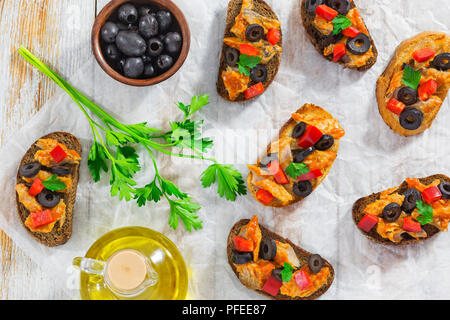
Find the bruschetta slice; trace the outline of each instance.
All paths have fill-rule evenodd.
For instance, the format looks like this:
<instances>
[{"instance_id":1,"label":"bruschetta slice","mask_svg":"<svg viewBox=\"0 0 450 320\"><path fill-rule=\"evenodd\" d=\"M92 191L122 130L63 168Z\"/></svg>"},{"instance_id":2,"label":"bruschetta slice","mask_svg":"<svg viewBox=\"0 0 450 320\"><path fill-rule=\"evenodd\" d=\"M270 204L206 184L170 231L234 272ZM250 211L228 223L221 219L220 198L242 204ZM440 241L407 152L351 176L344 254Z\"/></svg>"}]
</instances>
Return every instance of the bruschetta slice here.
<instances>
[{"instance_id":1,"label":"bruschetta slice","mask_svg":"<svg viewBox=\"0 0 450 320\"><path fill-rule=\"evenodd\" d=\"M325 110L312 104L306 104L293 114L290 120L283 126L279 132L278 140L273 141L268 145L267 150L255 165L248 165L250 172L247 178L248 187L254 198L264 205L274 207L284 207L295 203L307 197L327 176L337 156L339 141L345 134L344 130L334 118Z\"/></svg>"},{"instance_id":2,"label":"bruschetta slice","mask_svg":"<svg viewBox=\"0 0 450 320\"><path fill-rule=\"evenodd\" d=\"M405 245L429 239L441 231L446 231L450 220L450 178L444 175L439 174L423 178L408 178L399 186L361 198L354 203L352 211L353 219L359 230L369 239L375 242L386 245Z\"/></svg>"},{"instance_id":3,"label":"bruschetta slice","mask_svg":"<svg viewBox=\"0 0 450 320\"><path fill-rule=\"evenodd\" d=\"M239 102L252 99L262 94L270 85L276 76L281 62L282 46L282 34L280 21L271 8L262 0L231 0L228 6L227 23L223 43L217 83L217 91L224 99L234 102Z\"/></svg>"},{"instance_id":4,"label":"bruschetta slice","mask_svg":"<svg viewBox=\"0 0 450 320\"><path fill-rule=\"evenodd\" d=\"M270 231L259 224L257 215L250 219L241 220L233 226L228 236L227 249L228 261L233 271L244 286L270 298L278 300L311 300L316 299L327 291L333 282L335 273L331 264L317 254L312 254L295 245L290 241Z\"/></svg>"},{"instance_id":5,"label":"bruschetta slice","mask_svg":"<svg viewBox=\"0 0 450 320\"><path fill-rule=\"evenodd\" d=\"M376 62L378 53L374 42L353 0L301 0L301 14L304 27L311 41L319 53L327 59L335 63L338 63L348 68L360 71L365 71L371 68Z\"/></svg>"},{"instance_id":6,"label":"bruschetta slice","mask_svg":"<svg viewBox=\"0 0 450 320\"><path fill-rule=\"evenodd\" d=\"M428 129L437 115L447 95L450 85L450 36L444 33L432 31L427 31L419 34L410 39L403 41L397 48L392 59L383 73L378 79L376 89L379 112L386 123L392 130L403 136L417 135Z\"/></svg>"},{"instance_id":7,"label":"bruschetta slice","mask_svg":"<svg viewBox=\"0 0 450 320\"><path fill-rule=\"evenodd\" d=\"M30 147L20 162L15 188L16 192L16 205L20 220L31 236L44 245L51 247L61 245L67 242L71 236L73 211L79 177L79 168L81 157L81 146L77 138L69 133L61 132L54 132L39 139Z\"/></svg>"}]
</instances>

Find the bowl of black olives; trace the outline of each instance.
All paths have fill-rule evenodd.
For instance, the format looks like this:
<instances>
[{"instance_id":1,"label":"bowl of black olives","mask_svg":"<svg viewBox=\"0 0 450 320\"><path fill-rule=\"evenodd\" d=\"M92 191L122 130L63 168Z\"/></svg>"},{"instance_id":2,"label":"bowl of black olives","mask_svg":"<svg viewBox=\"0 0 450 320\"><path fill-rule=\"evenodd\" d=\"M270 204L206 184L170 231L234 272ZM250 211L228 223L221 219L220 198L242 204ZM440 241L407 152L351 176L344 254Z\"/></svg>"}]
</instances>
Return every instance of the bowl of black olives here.
<instances>
[{"instance_id":1,"label":"bowl of black olives","mask_svg":"<svg viewBox=\"0 0 450 320\"><path fill-rule=\"evenodd\" d=\"M93 52L101 68L114 79L128 85L139 86L147 86L159 83L169 78L179 70L187 57L190 45L190 31L187 21L180 9L171 0L113 0L106 5L96 17L92 31L92 42Z\"/></svg>"}]
</instances>

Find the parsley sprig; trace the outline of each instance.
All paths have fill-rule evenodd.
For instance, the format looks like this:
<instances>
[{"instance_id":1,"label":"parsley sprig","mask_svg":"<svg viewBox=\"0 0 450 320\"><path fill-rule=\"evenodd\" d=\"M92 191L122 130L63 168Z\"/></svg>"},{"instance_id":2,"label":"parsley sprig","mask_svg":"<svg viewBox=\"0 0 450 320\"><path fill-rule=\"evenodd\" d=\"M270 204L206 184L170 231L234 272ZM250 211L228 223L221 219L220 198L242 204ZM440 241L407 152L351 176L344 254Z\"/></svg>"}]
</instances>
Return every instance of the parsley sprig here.
<instances>
[{"instance_id":1,"label":"parsley sprig","mask_svg":"<svg viewBox=\"0 0 450 320\"><path fill-rule=\"evenodd\" d=\"M286 262L284 264L283 270L281 271L282 281L284 282L288 282L291 280L294 268L293 270L293 266Z\"/></svg>"},{"instance_id":2,"label":"parsley sprig","mask_svg":"<svg viewBox=\"0 0 450 320\"><path fill-rule=\"evenodd\" d=\"M418 87L420 82L421 77L421 73L420 70L416 70L412 68L409 66L405 66L403 73L402 82L404 84L407 86L411 87L412 89L417 90Z\"/></svg>"},{"instance_id":3,"label":"parsley sprig","mask_svg":"<svg viewBox=\"0 0 450 320\"><path fill-rule=\"evenodd\" d=\"M67 187L65 183L60 180L56 174L54 174L47 179L41 182L46 189L53 191L58 191L63 190Z\"/></svg>"},{"instance_id":4,"label":"parsley sprig","mask_svg":"<svg viewBox=\"0 0 450 320\"><path fill-rule=\"evenodd\" d=\"M289 164L285 171L289 176L295 179L302 175L307 173L311 171L310 170L308 166L304 163L295 163L293 162Z\"/></svg>"},{"instance_id":5,"label":"parsley sprig","mask_svg":"<svg viewBox=\"0 0 450 320\"><path fill-rule=\"evenodd\" d=\"M218 194L228 200L234 201L238 195L247 194L242 175L230 165L219 164L214 158L205 157L205 153L213 146L213 140L202 136L201 129L204 121L196 121L191 118L194 114L208 104L209 95L194 96L188 106L180 102L176 105L184 114L183 121L169 123L171 130L167 132L148 126L145 122L134 124L123 124L117 120L73 87L26 49L21 46L18 51L23 57L62 88L75 102L86 117L90 125L94 141L89 153L87 163L94 181L98 182L101 178L102 173L110 172L110 190L111 196L116 196L121 200L129 201L134 199L141 208L149 202L158 202L164 197L169 203L170 207L169 224L173 229L177 229L180 218L188 231L202 229L202 223L197 212L202 208L187 193L183 192L171 181L164 178L159 172L154 153L156 151L172 156L184 158L198 159L213 162L200 177L203 187L209 187L217 180L218 188ZM155 175L151 182L142 187L138 187L134 177L141 169L137 152L133 145L139 145L145 149L151 157L155 171ZM190 154L183 152L172 152L173 147L190 150ZM88 110L94 115L89 115Z\"/></svg>"},{"instance_id":6,"label":"parsley sprig","mask_svg":"<svg viewBox=\"0 0 450 320\"><path fill-rule=\"evenodd\" d=\"M339 14L332 20L333 26L333 35L337 35L345 29L351 26L353 24L352 23L349 18L341 14Z\"/></svg>"},{"instance_id":7,"label":"parsley sprig","mask_svg":"<svg viewBox=\"0 0 450 320\"><path fill-rule=\"evenodd\" d=\"M251 69L252 69L258 65L258 64L262 59L261 57L255 56L250 56L243 54L244 55L240 55L238 63L239 72L244 75L249 76L250 76L251 72L250 74Z\"/></svg>"},{"instance_id":8,"label":"parsley sprig","mask_svg":"<svg viewBox=\"0 0 450 320\"><path fill-rule=\"evenodd\" d=\"M416 201L416 206L417 204L418 211L420 214L421 215L417 217L417 221L420 222L421 225L424 225L433 222L433 208L429 205L428 205L421 201Z\"/></svg>"}]
</instances>

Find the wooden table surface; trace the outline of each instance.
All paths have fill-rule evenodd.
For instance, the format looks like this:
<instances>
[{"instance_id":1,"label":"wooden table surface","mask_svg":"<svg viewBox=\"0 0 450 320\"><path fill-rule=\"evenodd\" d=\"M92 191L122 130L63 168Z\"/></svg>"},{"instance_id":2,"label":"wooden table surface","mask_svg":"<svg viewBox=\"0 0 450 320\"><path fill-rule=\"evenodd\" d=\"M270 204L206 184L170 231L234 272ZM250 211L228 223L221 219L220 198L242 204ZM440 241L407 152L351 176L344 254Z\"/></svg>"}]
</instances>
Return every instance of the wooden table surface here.
<instances>
[{"instance_id":1,"label":"wooden table surface","mask_svg":"<svg viewBox=\"0 0 450 320\"><path fill-rule=\"evenodd\" d=\"M54 94L56 89L53 82L31 68L16 52L19 45L25 46L64 75L74 74L91 54L90 33L96 13L109 1L105 0L0 0L0 88L0 147L4 144L9 136L24 125ZM53 279L27 257L4 232L0 231L1 262L0 267L0 299L56 299L67 298Z\"/></svg>"}]
</instances>

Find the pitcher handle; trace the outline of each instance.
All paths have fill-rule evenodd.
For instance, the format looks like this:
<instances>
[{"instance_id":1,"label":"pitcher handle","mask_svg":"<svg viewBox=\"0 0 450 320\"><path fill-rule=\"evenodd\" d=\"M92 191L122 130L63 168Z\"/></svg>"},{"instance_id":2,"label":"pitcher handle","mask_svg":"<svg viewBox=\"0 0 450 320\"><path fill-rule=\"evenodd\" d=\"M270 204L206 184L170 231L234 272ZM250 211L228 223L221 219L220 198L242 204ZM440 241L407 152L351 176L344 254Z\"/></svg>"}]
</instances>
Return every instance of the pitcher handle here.
<instances>
[{"instance_id":1,"label":"pitcher handle","mask_svg":"<svg viewBox=\"0 0 450 320\"><path fill-rule=\"evenodd\" d=\"M103 261L101 261L93 259L81 257L77 257L73 259L72 264L81 271L89 274L93 274L97 275L104 276L105 268L106 263Z\"/></svg>"}]
</instances>

